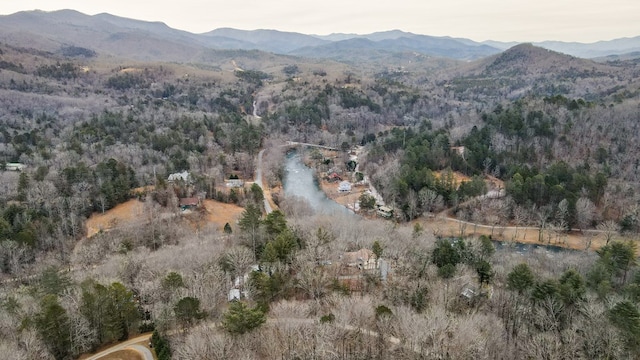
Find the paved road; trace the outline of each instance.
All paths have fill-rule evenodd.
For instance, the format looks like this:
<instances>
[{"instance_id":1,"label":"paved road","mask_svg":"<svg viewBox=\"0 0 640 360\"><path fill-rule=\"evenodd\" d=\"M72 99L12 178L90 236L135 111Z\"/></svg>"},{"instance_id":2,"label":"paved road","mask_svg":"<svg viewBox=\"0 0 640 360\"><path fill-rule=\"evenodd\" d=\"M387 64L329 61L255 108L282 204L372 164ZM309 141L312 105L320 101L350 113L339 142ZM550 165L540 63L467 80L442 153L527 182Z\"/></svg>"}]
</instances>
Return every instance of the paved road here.
<instances>
[{"instance_id":1,"label":"paved road","mask_svg":"<svg viewBox=\"0 0 640 360\"><path fill-rule=\"evenodd\" d=\"M254 182L260 186L264 194L264 188L262 180L262 160L265 149L263 149L259 152L258 157L257 165L256 167L255 180ZM273 210L269 202L268 203L267 195L265 195L264 198L264 204L265 212L268 214L272 212Z\"/></svg>"},{"instance_id":2,"label":"paved road","mask_svg":"<svg viewBox=\"0 0 640 360\"><path fill-rule=\"evenodd\" d=\"M118 344L104 350L83 360L96 360L100 359L105 356L121 350L132 350L137 352L143 356L144 360L154 360L153 354L149 349L144 346L137 344L143 342L147 342L150 340L152 333L147 333Z\"/></svg>"}]
</instances>

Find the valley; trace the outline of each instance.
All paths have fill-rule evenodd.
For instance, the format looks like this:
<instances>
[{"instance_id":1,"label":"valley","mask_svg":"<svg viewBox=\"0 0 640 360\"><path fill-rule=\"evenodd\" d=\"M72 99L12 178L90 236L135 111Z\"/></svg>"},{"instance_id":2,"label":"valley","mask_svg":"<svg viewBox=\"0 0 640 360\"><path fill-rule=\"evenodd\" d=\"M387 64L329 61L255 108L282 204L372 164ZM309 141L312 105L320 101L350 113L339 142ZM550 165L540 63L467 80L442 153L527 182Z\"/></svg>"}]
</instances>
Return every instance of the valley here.
<instances>
[{"instance_id":1,"label":"valley","mask_svg":"<svg viewBox=\"0 0 640 360\"><path fill-rule=\"evenodd\" d=\"M640 68L634 40L589 45L545 44L575 50L571 55L532 44L481 43L393 31L351 37L341 34L324 37L274 31L216 30L202 35L183 32L164 25L102 14L90 16L73 11L47 12L34 11L0 17L0 350L11 359L84 359L99 350L113 347L115 356L138 356L138 351L159 359L356 359L637 358L640 353L640 270L638 262L640 231L640 111ZM152 346L117 353L142 333Z\"/></svg>"}]
</instances>

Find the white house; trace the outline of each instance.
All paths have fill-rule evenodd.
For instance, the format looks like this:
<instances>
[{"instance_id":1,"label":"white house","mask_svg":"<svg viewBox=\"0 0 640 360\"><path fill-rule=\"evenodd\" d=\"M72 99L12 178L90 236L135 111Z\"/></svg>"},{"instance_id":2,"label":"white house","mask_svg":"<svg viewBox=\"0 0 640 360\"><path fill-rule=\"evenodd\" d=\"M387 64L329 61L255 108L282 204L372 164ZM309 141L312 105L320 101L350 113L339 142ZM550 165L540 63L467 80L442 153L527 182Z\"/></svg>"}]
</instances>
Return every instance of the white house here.
<instances>
[{"instance_id":1,"label":"white house","mask_svg":"<svg viewBox=\"0 0 640 360\"><path fill-rule=\"evenodd\" d=\"M350 192L351 190L351 183L347 181L344 181L340 182L338 189L339 192Z\"/></svg>"},{"instance_id":2,"label":"white house","mask_svg":"<svg viewBox=\"0 0 640 360\"><path fill-rule=\"evenodd\" d=\"M226 180L226 186L232 188L239 188L244 186L244 181L240 179L230 179Z\"/></svg>"},{"instance_id":3,"label":"white house","mask_svg":"<svg viewBox=\"0 0 640 360\"><path fill-rule=\"evenodd\" d=\"M8 171L22 171L25 167L26 169L26 165L19 163L6 163L5 168Z\"/></svg>"},{"instance_id":4,"label":"white house","mask_svg":"<svg viewBox=\"0 0 640 360\"><path fill-rule=\"evenodd\" d=\"M239 289L233 288L234 289L230 289L228 296L228 301L240 300L241 298L241 293Z\"/></svg>"},{"instance_id":5,"label":"white house","mask_svg":"<svg viewBox=\"0 0 640 360\"><path fill-rule=\"evenodd\" d=\"M174 173L169 175L168 180L170 182L181 181L188 182L190 175L188 171L184 171L180 173Z\"/></svg>"}]
</instances>

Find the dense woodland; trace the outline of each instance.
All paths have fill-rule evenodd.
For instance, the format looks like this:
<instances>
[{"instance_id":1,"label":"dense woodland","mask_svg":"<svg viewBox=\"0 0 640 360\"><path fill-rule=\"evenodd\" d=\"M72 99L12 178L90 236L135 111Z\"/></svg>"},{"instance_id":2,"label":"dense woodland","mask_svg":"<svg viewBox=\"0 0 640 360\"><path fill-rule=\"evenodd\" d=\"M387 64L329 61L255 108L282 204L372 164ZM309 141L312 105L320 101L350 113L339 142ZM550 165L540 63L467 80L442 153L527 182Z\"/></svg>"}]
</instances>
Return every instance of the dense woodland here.
<instances>
[{"instance_id":1,"label":"dense woodland","mask_svg":"<svg viewBox=\"0 0 640 360\"><path fill-rule=\"evenodd\" d=\"M110 58L77 46L59 54L0 43L0 308L0 352L12 359L70 359L142 332L155 331L152 340L158 359L263 358L272 359L565 358L638 358L640 354L640 270L637 265L639 222L640 68L636 60L596 63L521 44L496 56L467 63L424 58L407 64L382 65L372 62L356 68L340 63L241 51L211 53L211 64L145 63ZM259 186L225 193L215 190L229 178L253 179L258 151L268 149L263 160L264 182L272 188L282 184L284 141L309 142L345 150L362 145L365 154L359 165L398 216L392 220L345 219L316 214L300 199L274 198L282 209L265 215ZM440 238L424 219L440 213L495 226L532 226L582 234L595 229L607 234L607 245L595 251L566 250L554 253L533 249L524 257L508 245L497 250L489 238ZM239 222L219 231L212 227L196 228L177 213L177 198L197 195L245 207ZM136 196L144 202L144 226L116 228L87 238L84 223L92 213L103 213ZM383 280L377 267L341 278L340 254L365 248L391 265L391 275ZM506 197L486 198L488 177L504 181ZM187 170L192 175L189 184L168 183L168 175ZM347 172L347 154L328 161L325 166ZM248 292L248 296L231 304L226 296L234 286ZM452 173L468 175L471 180L459 185ZM27 165L22 171L10 171L12 162Z\"/></svg>"}]
</instances>

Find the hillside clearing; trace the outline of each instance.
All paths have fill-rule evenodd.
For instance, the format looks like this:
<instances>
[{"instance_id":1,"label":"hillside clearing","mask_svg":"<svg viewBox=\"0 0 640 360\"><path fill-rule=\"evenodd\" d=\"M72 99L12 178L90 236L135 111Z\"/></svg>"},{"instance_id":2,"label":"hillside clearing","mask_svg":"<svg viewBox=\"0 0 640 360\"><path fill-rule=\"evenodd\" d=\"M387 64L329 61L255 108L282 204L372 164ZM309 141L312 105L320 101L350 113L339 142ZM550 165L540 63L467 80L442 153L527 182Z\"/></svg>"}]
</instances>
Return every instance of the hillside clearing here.
<instances>
[{"instance_id":1,"label":"hillside clearing","mask_svg":"<svg viewBox=\"0 0 640 360\"><path fill-rule=\"evenodd\" d=\"M240 217L244 210L245 209L237 205L224 203L212 200L204 200L204 206L207 212L207 221L212 224L216 225L216 229L223 230L225 224L228 223L233 226Z\"/></svg>"},{"instance_id":2,"label":"hillside clearing","mask_svg":"<svg viewBox=\"0 0 640 360\"><path fill-rule=\"evenodd\" d=\"M102 231L106 231L118 227L143 224L144 220L144 207L145 203L134 198L107 211L103 214L99 213L93 213L86 223L87 239ZM216 229L222 231L226 223L234 225L244 209L238 205L223 203L212 200L204 200L203 205L206 212L206 223L215 225Z\"/></svg>"},{"instance_id":3,"label":"hillside clearing","mask_svg":"<svg viewBox=\"0 0 640 360\"><path fill-rule=\"evenodd\" d=\"M140 221L140 215L142 215L144 211L144 203L136 199L132 199L124 203L120 204L104 213L93 213L86 222L87 236L89 238L101 231L105 231L115 227L127 224L128 225Z\"/></svg>"}]
</instances>

